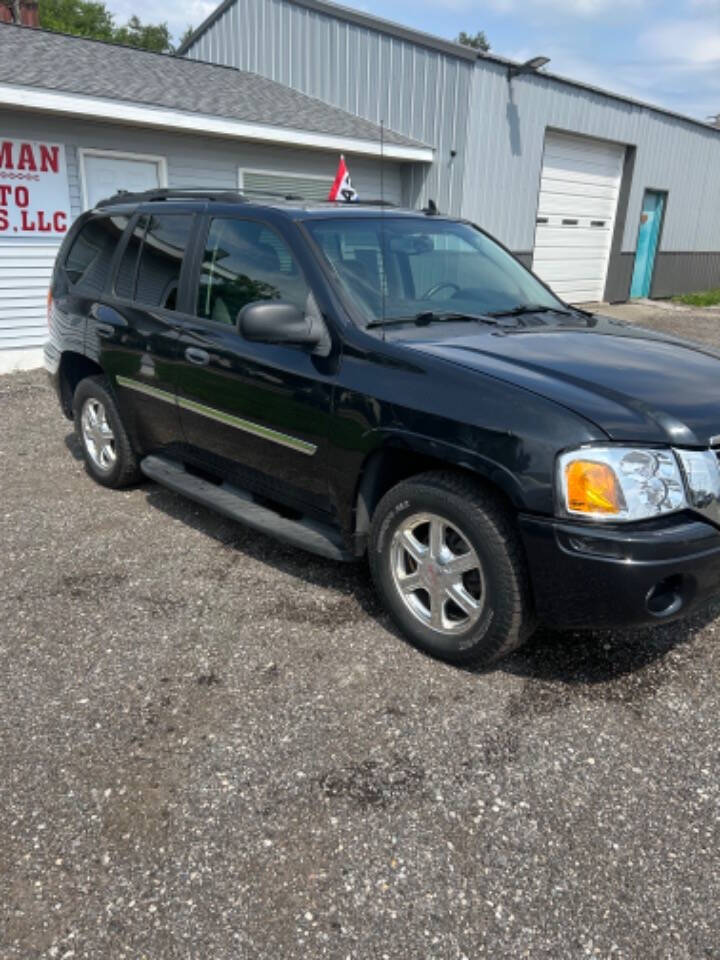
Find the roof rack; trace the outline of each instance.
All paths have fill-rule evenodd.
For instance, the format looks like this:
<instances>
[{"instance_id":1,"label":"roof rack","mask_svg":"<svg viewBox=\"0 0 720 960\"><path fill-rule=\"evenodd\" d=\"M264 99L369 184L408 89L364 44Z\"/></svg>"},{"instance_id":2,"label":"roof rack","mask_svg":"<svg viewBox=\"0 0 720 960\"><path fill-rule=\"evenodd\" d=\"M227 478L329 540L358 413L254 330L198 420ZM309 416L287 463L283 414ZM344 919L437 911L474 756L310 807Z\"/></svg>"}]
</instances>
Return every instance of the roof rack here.
<instances>
[{"instance_id":1,"label":"roof rack","mask_svg":"<svg viewBox=\"0 0 720 960\"><path fill-rule=\"evenodd\" d=\"M140 192L133 192L121 190L115 194L96 203L95 207L104 207L129 203L165 201L175 199L190 199L219 200L241 202L247 202L239 191L225 188L209 187L193 187L191 188L157 188Z\"/></svg>"},{"instance_id":2,"label":"roof rack","mask_svg":"<svg viewBox=\"0 0 720 960\"><path fill-rule=\"evenodd\" d=\"M312 199L293 194L249 189L244 190L213 187L163 187L140 192L120 191L110 197L100 200L95 204L96 208L104 208L117 205L191 199L243 203L252 203L256 197L293 202L316 204L333 204L337 206L371 206L392 207L397 206L390 201L381 199L361 199L350 202Z\"/></svg>"},{"instance_id":3,"label":"roof rack","mask_svg":"<svg viewBox=\"0 0 720 960\"><path fill-rule=\"evenodd\" d=\"M352 201L332 201L328 200L319 202L324 202L333 203L339 206L346 206L350 207L357 206L376 206L392 208L398 206L394 202L384 199L360 198Z\"/></svg>"}]
</instances>

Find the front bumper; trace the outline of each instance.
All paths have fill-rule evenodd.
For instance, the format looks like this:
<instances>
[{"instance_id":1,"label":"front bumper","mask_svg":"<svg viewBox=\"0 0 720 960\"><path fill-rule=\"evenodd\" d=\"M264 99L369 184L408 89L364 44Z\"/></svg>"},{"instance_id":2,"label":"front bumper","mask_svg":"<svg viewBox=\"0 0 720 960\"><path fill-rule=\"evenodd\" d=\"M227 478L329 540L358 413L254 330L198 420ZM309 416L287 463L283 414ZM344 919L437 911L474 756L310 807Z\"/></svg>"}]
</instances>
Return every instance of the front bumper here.
<instances>
[{"instance_id":1,"label":"front bumper","mask_svg":"<svg viewBox=\"0 0 720 960\"><path fill-rule=\"evenodd\" d=\"M595 628L656 623L685 616L701 603L720 592L720 529L687 513L663 520L623 526L604 527L525 515L520 517L520 526L528 560L537 614L542 623L559 628Z\"/></svg>"}]
</instances>

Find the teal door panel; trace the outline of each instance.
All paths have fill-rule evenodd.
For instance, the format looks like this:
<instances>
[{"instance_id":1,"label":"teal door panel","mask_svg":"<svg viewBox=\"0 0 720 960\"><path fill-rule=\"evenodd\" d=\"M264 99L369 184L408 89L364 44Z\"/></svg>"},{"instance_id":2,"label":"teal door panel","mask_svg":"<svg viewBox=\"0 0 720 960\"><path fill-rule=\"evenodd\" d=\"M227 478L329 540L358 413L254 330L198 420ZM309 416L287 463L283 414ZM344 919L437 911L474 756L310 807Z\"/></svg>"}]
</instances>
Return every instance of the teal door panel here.
<instances>
[{"instance_id":1,"label":"teal door panel","mask_svg":"<svg viewBox=\"0 0 720 960\"><path fill-rule=\"evenodd\" d=\"M665 199L665 194L655 191L646 191L644 197L637 242L637 247L630 293L632 298L649 297Z\"/></svg>"}]
</instances>

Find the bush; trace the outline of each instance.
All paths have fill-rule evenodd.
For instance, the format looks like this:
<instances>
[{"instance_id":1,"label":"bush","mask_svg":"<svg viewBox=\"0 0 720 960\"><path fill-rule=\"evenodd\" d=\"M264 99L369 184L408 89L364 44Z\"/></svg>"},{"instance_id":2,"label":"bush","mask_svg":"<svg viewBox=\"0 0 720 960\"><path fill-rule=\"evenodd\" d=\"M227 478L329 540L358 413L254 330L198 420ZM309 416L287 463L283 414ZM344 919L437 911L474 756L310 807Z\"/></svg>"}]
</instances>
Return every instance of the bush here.
<instances>
[{"instance_id":1,"label":"bush","mask_svg":"<svg viewBox=\"0 0 720 960\"><path fill-rule=\"evenodd\" d=\"M720 304L720 288L715 288L710 290L677 296L673 298L675 301L698 307L705 307Z\"/></svg>"}]
</instances>

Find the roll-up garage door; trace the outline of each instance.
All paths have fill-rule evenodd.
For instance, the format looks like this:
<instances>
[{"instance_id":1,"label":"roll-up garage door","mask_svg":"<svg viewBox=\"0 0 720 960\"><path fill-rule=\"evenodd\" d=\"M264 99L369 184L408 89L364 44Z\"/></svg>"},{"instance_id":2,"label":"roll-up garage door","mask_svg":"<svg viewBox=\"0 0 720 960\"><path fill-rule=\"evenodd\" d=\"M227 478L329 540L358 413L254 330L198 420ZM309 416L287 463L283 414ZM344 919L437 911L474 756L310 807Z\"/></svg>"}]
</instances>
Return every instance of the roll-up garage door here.
<instances>
[{"instance_id":1,"label":"roll-up garage door","mask_svg":"<svg viewBox=\"0 0 720 960\"><path fill-rule=\"evenodd\" d=\"M563 299L570 302L598 301L603 298L625 150L622 145L551 132L546 135L537 216L533 269Z\"/></svg>"}]
</instances>

